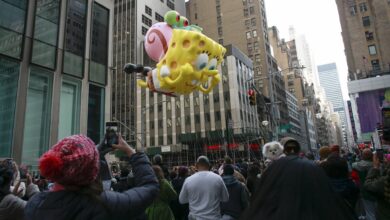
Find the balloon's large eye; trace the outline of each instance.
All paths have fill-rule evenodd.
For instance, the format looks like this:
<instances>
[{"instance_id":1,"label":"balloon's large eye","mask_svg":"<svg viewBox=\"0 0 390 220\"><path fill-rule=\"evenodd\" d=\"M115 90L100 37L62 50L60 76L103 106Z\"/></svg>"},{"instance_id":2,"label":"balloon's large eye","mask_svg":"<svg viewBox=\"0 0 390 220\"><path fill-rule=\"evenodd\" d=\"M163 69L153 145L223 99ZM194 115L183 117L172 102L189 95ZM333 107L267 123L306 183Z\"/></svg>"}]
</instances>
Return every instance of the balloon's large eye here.
<instances>
[{"instance_id":1,"label":"balloon's large eye","mask_svg":"<svg viewBox=\"0 0 390 220\"><path fill-rule=\"evenodd\" d=\"M202 70L203 69L207 66L208 62L208 55L206 53L202 53L198 55L196 62L196 67L198 70Z\"/></svg>"},{"instance_id":2,"label":"balloon's large eye","mask_svg":"<svg viewBox=\"0 0 390 220\"><path fill-rule=\"evenodd\" d=\"M218 59L214 58L210 60L209 65L209 70L215 70L217 65L217 60Z\"/></svg>"},{"instance_id":3,"label":"balloon's large eye","mask_svg":"<svg viewBox=\"0 0 390 220\"><path fill-rule=\"evenodd\" d=\"M179 22L180 20L180 15L178 13L176 16L176 22Z\"/></svg>"},{"instance_id":4,"label":"balloon's large eye","mask_svg":"<svg viewBox=\"0 0 390 220\"><path fill-rule=\"evenodd\" d=\"M183 25L184 27L188 26L189 23L187 19L185 21L184 19Z\"/></svg>"}]
</instances>

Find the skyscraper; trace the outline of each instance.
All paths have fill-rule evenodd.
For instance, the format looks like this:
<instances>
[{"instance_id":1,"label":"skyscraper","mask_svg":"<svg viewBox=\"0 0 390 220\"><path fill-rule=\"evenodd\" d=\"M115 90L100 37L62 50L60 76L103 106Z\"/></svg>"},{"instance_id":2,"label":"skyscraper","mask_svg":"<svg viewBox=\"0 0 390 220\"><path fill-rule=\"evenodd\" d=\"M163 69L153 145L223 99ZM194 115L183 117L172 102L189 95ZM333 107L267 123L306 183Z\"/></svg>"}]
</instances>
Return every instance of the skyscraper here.
<instances>
[{"instance_id":1,"label":"skyscraper","mask_svg":"<svg viewBox=\"0 0 390 220\"><path fill-rule=\"evenodd\" d=\"M378 124L382 123L381 107L382 107L385 91L390 89L390 43L389 39L390 33L390 2L387 0L363 1L345 0L336 0L342 29L342 33L347 61L349 77L348 86L351 103L351 108L356 130L357 142L371 141L371 136Z\"/></svg>"},{"instance_id":2,"label":"skyscraper","mask_svg":"<svg viewBox=\"0 0 390 220\"><path fill-rule=\"evenodd\" d=\"M221 44L226 45L231 44L235 46L249 57L253 62L255 84L261 93L259 100L258 110L261 120L271 120L271 128L276 138L278 126L288 122L288 117L286 96L284 86L284 80L282 76L279 72L279 68L276 60L272 55L267 29L268 27L264 0L223 1L219 0L212 1L206 0L191 0L186 3L187 15L191 22L197 24L203 28L205 34ZM266 113L268 106L272 110ZM282 107L275 103L283 103ZM271 102L271 105L265 104Z\"/></svg>"},{"instance_id":3,"label":"skyscraper","mask_svg":"<svg viewBox=\"0 0 390 220\"><path fill-rule=\"evenodd\" d=\"M98 0L94 1L80 0L40 0L32 1L22 0L16 1L0 0L0 109L0 157L13 157L17 162L31 166L33 170L37 169L39 157L60 139L69 135L82 133L86 134L97 143L104 135L104 121L110 120L110 91L111 76L108 68L112 66L112 14L114 5L112 0Z\"/></svg>"},{"instance_id":4,"label":"skyscraper","mask_svg":"<svg viewBox=\"0 0 390 220\"><path fill-rule=\"evenodd\" d=\"M348 127L344 104L340 83L336 63L328 63L330 64L318 65L318 73L320 81L320 85L325 89L326 96L329 101L333 104L333 108L334 112L338 112L340 116L342 129L343 137L345 144L347 143L347 137Z\"/></svg>"}]
</instances>

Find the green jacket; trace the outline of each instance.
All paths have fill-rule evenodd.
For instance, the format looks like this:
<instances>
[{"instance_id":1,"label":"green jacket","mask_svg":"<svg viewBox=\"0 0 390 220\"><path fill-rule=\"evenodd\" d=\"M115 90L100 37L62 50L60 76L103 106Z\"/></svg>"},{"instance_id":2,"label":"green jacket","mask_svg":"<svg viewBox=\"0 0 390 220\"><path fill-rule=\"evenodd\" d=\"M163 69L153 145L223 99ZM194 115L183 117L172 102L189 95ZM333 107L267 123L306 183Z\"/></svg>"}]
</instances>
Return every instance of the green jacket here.
<instances>
[{"instance_id":1,"label":"green jacket","mask_svg":"<svg viewBox=\"0 0 390 220\"><path fill-rule=\"evenodd\" d=\"M160 194L146 210L146 213L148 217L148 220L175 220L174 216L169 206L170 202L173 200L177 199L177 194L171 185L166 179L163 179L159 181L160 185Z\"/></svg>"},{"instance_id":2,"label":"green jacket","mask_svg":"<svg viewBox=\"0 0 390 220\"><path fill-rule=\"evenodd\" d=\"M376 216L377 220L389 220L390 218L390 204L389 202L385 200L385 190L386 178L388 178L386 175L382 176L380 174L380 170L376 168L372 168L369 172L367 176L365 181L364 186L366 190L375 194L377 199L378 204Z\"/></svg>"}]
</instances>

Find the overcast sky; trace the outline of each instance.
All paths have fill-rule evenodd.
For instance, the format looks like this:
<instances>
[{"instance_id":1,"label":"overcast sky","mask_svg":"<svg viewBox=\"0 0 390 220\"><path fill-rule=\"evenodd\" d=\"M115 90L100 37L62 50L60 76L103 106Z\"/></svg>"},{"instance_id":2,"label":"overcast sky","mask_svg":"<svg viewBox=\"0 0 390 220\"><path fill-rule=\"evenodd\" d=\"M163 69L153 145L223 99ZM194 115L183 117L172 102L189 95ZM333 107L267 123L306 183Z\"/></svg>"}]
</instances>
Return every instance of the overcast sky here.
<instances>
[{"instance_id":1,"label":"overcast sky","mask_svg":"<svg viewBox=\"0 0 390 220\"><path fill-rule=\"evenodd\" d=\"M341 30L337 8L335 0L265 0L268 23L268 27L277 26L280 34L282 38L289 39L289 35L288 30L291 25L295 27L296 35L301 34L305 35L315 59L316 65L326 64L327 63L336 62L339 74L340 81L343 93L344 99L348 99L347 88L347 68L346 59L344 53L344 47L341 34Z\"/></svg>"}]
</instances>

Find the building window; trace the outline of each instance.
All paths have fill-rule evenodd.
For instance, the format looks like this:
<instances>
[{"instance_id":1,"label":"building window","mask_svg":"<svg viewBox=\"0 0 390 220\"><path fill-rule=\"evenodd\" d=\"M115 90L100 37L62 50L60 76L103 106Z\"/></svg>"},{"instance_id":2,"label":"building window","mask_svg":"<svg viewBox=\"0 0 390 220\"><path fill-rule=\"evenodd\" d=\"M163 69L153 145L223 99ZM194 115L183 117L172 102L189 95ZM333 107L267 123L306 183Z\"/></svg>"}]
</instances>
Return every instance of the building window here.
<instances>
[{"instance_id":1,"label":"building window","mask_svg":"<svg viewBox=\"0 0 390 220\"><path fill-rule=\"evenodd\" d=\"M244 11L244 15L245 17L249 16L249 13L247 8L245 8Z\"/></svg>"},{"instance_id":2,"label":"building window","mask_svg":"<svg viewBox=\"0 0 390 220\"><path fill-rule=\"evenodd\" d=\"M0 133L0 157L11 157L11 153L13 134L17 94L19 74L19 66L18 62L14 62L10 60L6 59L0 57L0 119L0 127L2 130Z\"/></svg>"},{"instance_id":3,"label":"building window","mask_svg":"<svg viewBox=\"0 0 390 220\"><path fill-rule=\"evenodd\" d=\"M148 30L146 27L142 26L142 35L146 35L146 34Z\"/></svg>"},{"instance_id":4,"label":"building window","mask_svg":"<svg viewBox=\"0 0 390 220\"><path fill-rule=\"evenodd\" d=\"M200 105L200 101L199 97L195 97L195 106L199 106Z\"/></svg>"},{"instance_id":5,"label":"building window","mask_svg":"<svg viewBox=\"0 0 390 220\"><path fill-rule=\"evenodd\" d=\"M253 33L253 37L256 38L257 36L257 32L258 31L254 30L251 32Z\"/></svg>"},{"instance_id":6,"label":"building window","mask_svg":"<svg viewBox=\"0 0 390 220\"><path fill-rule=\"evenodd\" d=\"M89 79L90 81L104 85L106 84L107 73L108 53L109 16L109 10L98 4L94 2L93 9L93 23L92 27L91 48L91 55L90 66Z\"/></svg>"},{"instance_id":7,"label":"building window","mask_svg":"<svg viewBox=\"0 0 390 220\"><path fill-rule=\"evenodd\" d=\"M368 10L367 7L366 3L361 3L359 4L360 12L366 12Z\"/></svg>"},{"instance_id":8,"label":"building window","mask_svg":"<svg viewBox=\"0 0 390 220\"><path fill-rule=\"evenodd\" d=\"M154 129L154 121L150 121L150 128L151 130Z\"/></svg>"},{"instance_id":9,"label":"building window","mask_svg":"<svg viewBox=\"0 0 390 220\"><path fill-rule=\"evenodd\" d=\"M69 74L80 77L83 77L84 65L85 43L86 32L85 34L86 26L87 0L68 0L67 18L66 27L65 45L64 58L64 63L63 72Z\"/></svg>"},{"instance_id":10,"label":"building window","mask_svg":"<svg viewBox=\"0 0 390 220\"><path fill-rule=\"evenodd\" d=\"M194 15L195 19L199 18L198 17L196 12Z\"/></svg>"},{"instance_id":11,"label":"building window","mask_svg":"<svg viewBox=\"0 0 390 220\"><path fill-rule=\"evenodd\" d=\"M189 108L190 106L190 102L189 98L185 98L184 101L184 107Z\"/></svg>"},{"instance_id":12,"label":"building window","mask_svg":"<svg viewBox=\"0 0 390 220\"><path fill-rule=\"evenodd\" d=\"M246 19L248 20L245 20L245 25L248 30L250 27L250 19Z\"/></svg>"},{"instance_id":13,"label":"building window","mask_svg":"<svg viewBox=\"0 0 390 220\"><path fill-rule=\"evenodd\" d=\"M255 61L256 63L260 63L261 61L260 56L261 55L257 54L255 56Z\"/></svg>"},{"instance_id":14,"label":"building window","mask_svg":"<svg viewBox=\"0 0 390 220\"><path fill-rule=\"evenodd\" d=\"M252 26L256 26L256 18L252 18L251 20L251 24Z\"/></svg>"},{"instance_id":15,"label":"building window","mask_svg":"<svg viewBox=\"0 0 390 220\"><path fill-rule=\"evenodd\" d=\"M246 32L246 38L249 39L251 38L251 32L249 31L250 32Z\"/></svg>"},{"instance_id":16,"label":"building window","mask_svg":"<svg viewBox=\"0 0 390 220\"><path fill-rule=\"evenodd\" d=\"M357 11L357 6L355 5L351 6L350 7L350 13L352 16L356 15Z\"/></svg>"},{"instance_id":17,"label":"building window","mask_svg":"<svg viewBox=\"0 0 390 220\"><path fill-rule=\"evenodd\" d=\"M16 58L20 58L22 49L22 44L25 27L25 20L27 5L27 0L21 0L19 1L0 1L0 6L1 10L0 17L0 32L1 40L0 49L0 53Z\"/></svg>"},{"instance_id":18,"label":"building window","mask_svg":"<svg viewBox=\"0 0 390 220\"><path fill-rule=\"evenodd\" d=\"M205 115L205 120L206 122L210 122L210 115L211 114L207 113Z\"/></svg>"},{"instance_id":19,"label":"building window","mask_svg":"<svg viewBox=\"0 0 390 220\"><path fill-rule=\"evenodd\" d=\"M253 52L252 51L252 43L247 43L247 48L249 53Z\"/></svg>"},{"instance_id":20,"label":"building window","mask_svg":"<svg viewBox=\"0 0 390 220\"><path fill-rule=\"evenodd\" d=\"M222 20L221 16L218 16L217 19L217 23L218 25L222 25Z\"/></svg>"},{"instance_id":21,"label":"building window","mask_svg":"<svg viewBox=\"0 0 390 220\"><path fill-rule=\"evenodd\" d=\"M362 17L363 25L363 26L368 27L366 26L370 26L370 17L368 16L364 16L366 17Z\"/></svg>"},{"instance_id":22,"label":"building window","mask_svg":"<svg viewBox=\"0 0 390 220\"><path fill-rule=\"evenodd\" d=\"M58 139L61 139L68 136L79 133L79 128L80 102L81 84L78 80L74 80L66 78L62 83L60 99L60 107Z\"/></svg>"},{"instance_id":23,"label":"building window","mask_svg":"<svg viewBox=\"0 0 390 220\"><path fill-rule=\"evenodd\" d=\"M47 0L38 0L35 19L34 38L32 54L31 62L33 63L53 69L55 68L56 54L57 39L58 33L59 11L59 0L45 1Z\"/></svg>"},{"instance_id":24,"label":"building window","mask_svg":"<svg viewBox=\"0 0 390 220\"><path fill-rule=\"evenodd\" d=\"M223 35L222 27L218 27L218 35L221 36Z\"/></svg>"},{"instance_id":25,"label":"building window","mask_svg":"<svg viewBox=\"0 0 390 220\"><path fill-rule=\"evenodd\" d=\"M365 34L367 42L368 41L373 40L374 39L373 32L366 31Z\"/></svg>"},{"instance_id":26,"label":"building window","mask_svg":"<svg viewBox=\"0 0 390 220\"><path fill-rule=\"evenodd\" d=\"M170 118L168 118L167 121L167 127L170 128L172 126L172 122Z\"/></svg>"},{"instance_id":27,"label":"building window","mask_svg":"<svg viewBox=\"0 0 390 220\"><path fill-rule=\"evenodd\" d=\"M223 39L220 39L218 40L219 44L223 45Z\"/></svg>"},{"instance_id":28,"label":"building window","mask_svg":"<svg viewBox=\"0 0 390 220\"><path fill-rule=\"evenodd\" d=\"M152 20L148 18L144 15L142 15L142 23L148 26L149 28L152 24Z\"/></svg>"},{"instance_id":29,"label":"building window","mask_svg":"<svg viewBox=\"0 0 390 220\"><path fill-rule=\"evenodd\" d=\"M259 45L258 41L255 41L254 44L254 51L256 51L256 53L259 49Z\"/></svg>"},{"instance_id":30,"label":"building window","mask_svg":"<svg viewBox=\"0 0 390 220\"><path fill-rule=\"evenodd\" d=\"M216 121L220 121L221 119L221 115L220 111L216 111L218 112L215 112L215 119Z\"/></svg>"},{"instance_id":31,"label":"building window","mask_svg":"<svg viewBox=\"0 0 390 220\"><path fill-rule=\"evenodd\" d=\"M374 72L379 71L380 71L381 68L380 67L379 60L377 59L373 60L371 60L371 62L372 68Z\"/></svg>"},{"instance_id":32,"label":"building window","mask_svg":"<svg viewBox=\"0 0 390 220\"><path fill-rule=\"evenodd\" d=\"M156 12L155 13L155 17L156 21L163 22L164 21L164 17L162 16Z\"/></svg>"},{"instance_id":33,"label":"building window","mask_svg":"<svg viewBox=\"0 0 390 220\"><path fill-rule=\"evenodd\" d=\"M29 81L27 96L26 111L24 131L23 141L22 160L25 164L36 166L38 162L38 158L49 148L50 126L51 117L52 89L52 73L40 68L31 67Z\"/></svg>"},{"instance_id":34,"label":"building window","mask_svg":"<svg viewBox=\"0 0 390 220\"><path fill-rule=\"evenodd\" d=\"M87 134L95 143L99 143L104 134L104 111L105 103L104 105L105 96L105 92L103 87L96 86L92 84L89 84L88 110L88 121Z\"/></svg>"},{"instance_id":35,"label":"building window","mask_svg":"<svg viewBox=\"0 0 390 220\"><path fill-rule=\"evenodd\" d=\"M145 6L145 13L149 15L150 16L152 16L152 9L146 5Z\"/></svg>"},{"instance_id":36,"label":"building window","mask_svg":"<svg viewBox=\"0 0 390 220\"><path fill-rule=\"evenodd\" d=\"M196 115L195 116L195 123L198 124L200 123L200 115L198 114Z\"/></svg>"},{"instance_id":37,"label":"building window","mask_svg":"<svg viewBox=\"0 0 390 220\"><path fill-rule=\"evenodd\" d=\"M368 46L369 54L372 55L376 55L377 54L376 47L375 45L370 45Z\"/></svg>"},{"instance_id":38,"label":"building window","mask_svg":"<svg viewBox=\"0 0 390 220\"><path fill-rule=\"evenodd\" d=\"M167 0L167 5L171 10L175 10L175 8L174 3L173 3L169 0Z\"/></svg>"},{"instance_id":39,"label":"building window","mask_svg":"<svg viewBox=\"0 0 390 220\"><path fill-rule=\"evenodd\" d=\"M250 14L251 15L253 15L255 13L254 6L252 6L249 8Z\"/></svg>"}]
</instances>

